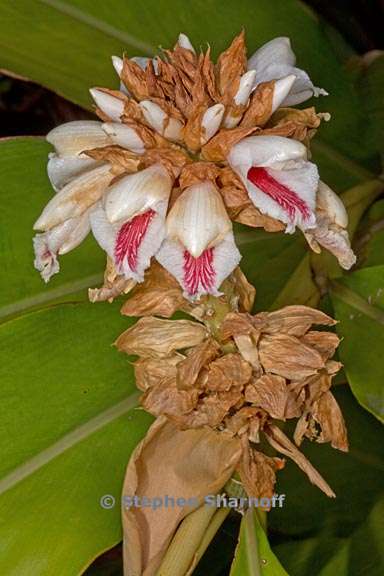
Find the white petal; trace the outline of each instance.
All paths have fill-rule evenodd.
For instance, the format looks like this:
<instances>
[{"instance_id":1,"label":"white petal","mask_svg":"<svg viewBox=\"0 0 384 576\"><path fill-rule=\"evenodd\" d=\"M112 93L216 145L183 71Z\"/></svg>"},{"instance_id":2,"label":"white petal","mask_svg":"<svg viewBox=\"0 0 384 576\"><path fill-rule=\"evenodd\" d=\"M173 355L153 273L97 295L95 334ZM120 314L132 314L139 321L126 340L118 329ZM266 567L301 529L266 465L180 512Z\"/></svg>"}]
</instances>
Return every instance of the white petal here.
<instances>
[{"instance_id":1,"label":"white petal","mask_svg":"<svg viewBox=\"0 0 384 576\"><path fill-rule=\"evenodd\" d=\"M73 178L90 169L99 165L99 162L89 157L84 156L68 156L62 157L50 152L47 167L48 176L55 191L59 190Z\"/></svg>"},{"instance_id":2,"label":"white petal","mask_svg":"<svg viewBox=\"0 0 384 576\"><path fill-rule=\"evenodd\" d=\"M278 37L273 39L262 46L254 53L248 61L248 69L255 69L257 74L258 75L271 65L278 63L294 67L296 59L295 55L291 47L290 40L288 37Z\"/></svg>"},{"instance_id":3,"label":"white petal","mask_svg":"<svg viewBox=\"0 0 384 576\"><path fill-rule=\"evenodd\" d=\"M112 60L113 66L115 70L119 77L120 78L122 73L123 65L123 59L117 56L112 56ZM130 95L129 91L128 91L123 82L120 82L120 85L119 90L125 94Z\"/></svg>"},{"instance_id":4,"label":"white petal","mask_svg":"<svg viewBox=\"0 0 384 576\"><path fill-rule=\"evenodd\" d=\"M91 95L95 102L98 108L108 116L112 120L116 122L120 121L120 118L123 113L124 109L124 101L100 89L96 88L92 88L90 91Z\"/></svg>"},{"instance_id":5,"label":"white petal","mask_svg":"<svg viewBox=\"0 0 384 576\"><path fill-rule=\"evenodd\" d=\"M315 211L316 199L316 192L318 187L319 177L316 165L310 162L302 160L297 160L292 169L278 170L269 167L266 172L275 180L287 188L297 196L299 200L304 202L307 212L307 217L296 207L293 211L293 215L289 213L283 202L278 202L248 179L245 183L251 200L260 211L287 224L286 232L290 233L294 232L296 225L303 230L313 228L316 223Z\"/></svg>"},{"instance_id":6,"label":"white petal","mask_svg":"<svg viewBox=\"0 0 384 576\"><path fill-rule=\"evenodd\" d=\"M312 96L327 95L326 91L320 88L314 86L306 72L300 69L295 67L296 58L291 48L289 37L280 37L269 42L256 51L254 55L248 60L248 69L252 69L256 70L256 86L260 83L283 78L291 74L295 75L296 79L287 97L282 101L280 105L289 106L295 105L305 101Z\"/></svg>"},{"instance_id":7,"label":"white petal","mask_svg":"<svg viewBox=\"0 0 384 576\"><path fill-rule=\"evenodd\" d=\"M238 105L243 105L247 104L250 95L253 87L256 76L256 70L250 70L241 76L239 88L234 98L235 104Z\"/></svg>"},{"instance_id":8,"label":"white petal","mask_svg":"<svg viewBox=\"0 0 384 576\"><path fill-rule=\"evenodd\" d=\"M144 212L153 207L159 202L168 202L169 197L172 187L172 181L166 169L160 164L154 164L148 168L133 174L128 175L120 179L109 188L104 201L104 205L108 219L112 224L121 220L127 220L140 213Z\"/></svg>"},{"instance_id":9,"label":"white petal","mask_svg":"<svg viewBox=\"0 0 384 576\"><path fill-rule=\"evenodd\" d=\"M143 141L134 129L121 123L102 123L102 128L111 140L113 143L128 149L138 154L143 154L145 150L144 143Z\"/></svg>"},{"instance_id":10,"label":"white petal","mask_svg":"<svg viewBox=\"0 0 384 576\"><path fill-rule=\"evenodd\" d=\"M214 136L219 129L221 124L225 109L224 105L220 104L216 104L207 109L207 110L204 114L202 120L203 136L201 136L201 145L203 145Z\"/></svg>"},{"instance_id":11,"label":"white petal","mask_svg":"<svg viewBox=\"0 0 384 576\"><path fill-rule=\"evenodd\" d=\"M220 242L227 233L232 230L232 225L225 208L221 197L213 184L209 180L188 187L175 202L167 218L167 231L170 239L177 240L186 247L193 257L198 257L207 248L215 245Z\"/></svg>"},{"instance_id":12,"label":"white petal","mask_svg":"<svg viewBox=\"0 0 384 576\"><path fill-rule=\"evenodd\" d=\"M307 155L307 149L303 144L293 139L290 139L279 136L253 136L242 139L239 143L232 147L228 157L228 161L232 168L246 181L248 170L253 166L261 166L265 167L272 166L276 167L276 164L292 160L305 159Z\"/></svg>"},{"instance_id":13,"label":"white petal","mask_svg":"<svg viewBox=\"0 0 384 576\"><path fill-rule=\"evenodd\" d=\"M45 282L48 282L51 276L59 272L59 264L57 258L57 254L64 254L76 247L81 243L90 231L90 226L88 212L81 217L70 219L46 232L42 234L38 234L34 237L33 242L35 254L34 266L40 273Z\"/></svg>"},{"instance_id":14,"label":"white petal","mask_svg":"<svg viewBox=\"0 0 384 576\"><path fill-rule=\"evenodd\" d=\"M275 81L273 96L272 101L272 113L276 111L285 100L287 97L296 79L296 75L291 74L287 76Z\"/></svg>"},{"instance_id":15,"label":"white petal","mask_svg":"<svg viewBox=\"0 0 384 576\"><path fill-rule=\"evenodd\" d=\"M183 295L192 301L197 299L202 295L208 293L218 296L220 295L219 288L222 283L240 262L241 256L235 244L232 232L229 232L216 246L211 249L211 264L209 267L213 273L212 275L206 274L205 279L209 281L205 283L201 279L196 283L195 290L191 294L191 289L186 270L186 252L185 247L178 242L170 239L165 240L157 254L156 258L165 269L176 278L183 289Z\"/></svg>"},{"instance_id":16,"label":"white petal","mask_svg":"<svg viewBox=\"0 0 384 576\"><path fill-rule=\"evenodd\" d=\"M147 121L149 125L162 135L171 140L178 141L182 139L182 130L183 126L180 121L167 115L159 105L149 100L144 100L140 102L140 107L142 108L145 120Z\"/></svg>"},{"instance_id":17,"label":"white petal","mask_svg":"<svg viewBox=\"0 0 384 576\"><path fill-rule=\"evenodd\" d=\"M47 141L53 145L60 156L78 155L83 151L98 147L106 146L111 143L109 137L103 130L101 126L101 122L95 121L73 121L61 125L55 128L48 133L46 137Z\"/></svg>"},{"instance_id":18,"label":"white petal","mask_svg":"<svg viewBox=\"0 0 384 576\"><path fill-rule=\"evenodd\" d=\"M189 50L195 54L195 50L188 36L183 33L180 33L178 38L178 42L179 46L185 49Z\"/></svg>"},{"instance_id":19,"label":"white petal","mask_svg":"<svg viewBox=\"0 0 384 576\"><path fill-rule=\"evenodd\" d=\"M110 173L110 164L103 164L78 176L72 180L59 191L47 204L37 221L35 222L34 229L46 231L70 218L78 217L93 204L99 200L109 183L114 176Z\"/></svg>"},{"instance_id":20,"label":"white petal","mask_svg":"<svg viewBox=\"0 0 384 576\"><path fill-rule=\"evenodd\" d=\"M347 228L348 224L348 215L344 205L340 197L326 184L320 180L317 193L317 206L326 213L330 221L336 224L342 228Z\"/></svg>"}]
</instances>

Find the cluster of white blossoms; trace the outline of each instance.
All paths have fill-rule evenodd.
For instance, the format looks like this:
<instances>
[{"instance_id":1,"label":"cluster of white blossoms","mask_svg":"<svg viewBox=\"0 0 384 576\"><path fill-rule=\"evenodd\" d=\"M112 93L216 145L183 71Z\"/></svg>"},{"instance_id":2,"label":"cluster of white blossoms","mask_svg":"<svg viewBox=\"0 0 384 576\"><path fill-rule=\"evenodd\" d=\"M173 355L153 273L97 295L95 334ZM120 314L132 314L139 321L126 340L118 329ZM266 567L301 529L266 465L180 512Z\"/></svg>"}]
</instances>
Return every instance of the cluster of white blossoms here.
<instances>
[{"instance_id":1,"label":"cluster of white blossoms","mask_svg":"<svg viewBox=\"0 0 384 576\"><path fill-rule=\"evenodd\" d=\"M35 265L46 282L59 270L58 257L77 247L91 231L112 262L117 275L141 283L153 257L177 279L186 297L193 300L204 294L218 295L221 284L239 263L241 256L235 244L231 220L290 233L297 227L304 232L312 249L320 252L320 244L333 252L343 267L350 268L355 261L346 230L347 214L338 196L320 181L316 165L308 160L309 142L321 120L327 120L329 115L315 113L314 109L296 110L288 107L327 92L314 86L306 73L295 67L295 57L288 38L277 38L264 45L247 61L243 34L239 35L213 65L209 52L197 54L188 38L182 33L174 49L165 51L160 58L113 58L113 64L121 80L120 91L94 87L91 91L100 121L74 121L55 128L46 137L56 150L49 155L48 174L55 192L35 224Z\"/></svg>"}]
</instances>

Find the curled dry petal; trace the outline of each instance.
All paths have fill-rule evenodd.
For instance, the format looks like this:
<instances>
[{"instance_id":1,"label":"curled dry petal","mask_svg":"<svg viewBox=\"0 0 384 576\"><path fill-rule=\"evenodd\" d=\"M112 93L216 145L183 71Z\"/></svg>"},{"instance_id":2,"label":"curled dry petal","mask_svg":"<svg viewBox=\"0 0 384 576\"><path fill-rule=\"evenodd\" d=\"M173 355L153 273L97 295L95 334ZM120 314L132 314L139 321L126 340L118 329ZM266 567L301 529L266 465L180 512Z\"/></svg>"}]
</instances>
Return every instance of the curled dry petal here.
<instances>
[{"instance_id":1,"label":"curled dry petal","mask_svg":"<svg viewBox=\"0 0 384 576\"><path fill-rule=\"evenodd\" d=\"M57 193L48 203L40 216L34 225L34 229L46 231L70 218L74 218L82 215L88 208L99 200L113 177L109 164L105 164L88 171L72 180Z\"/></svg>"},{"instance_id":2,"label":"curled dry petal","mask_svg":"<svg viewBox=\"0 0 384 576\"><path fill-rule=\"evenodd\" d=\"M118 274L115 267L113 259L107 256L107 265L104 274L104 280L103 285L99 288L88 289L88 295L90 302L95 303L95 302L106 301L112 302L114 299L122 294L127 294L133 289L137 282L131 278L127 280L124 276Z\"/></svg>"},{"instance_id":3,"label":"curled dry petal","mask_svg":"<svg viewBox=\"0 0 384 576\"><path fill-rule=\"evenodd\" d=\"M307 143L314 135L322 120L327 121L330 119L330 115L326 113L316 113L315 108L311 107L305 109L281 108L274 113L263 130L263 134L278 135L291 138Z\"/></svg>"},{"instance_id":4,"label":"curled dry petal","mask_svg":"<svg viewBox=\"0 0 384 576\"><path fill-rule=\"evenodd\" d=\"M298 466L308 477L311 482L317 486L329 497L336 497L336 495L328 484L306 458L277 426L273 424L268 424L264 429L264 433L271 446L281 453L292 459Z\"/></svg>"},{"instance_id":5,"label":"curled dry petal","mask_svg":"<svg viewBox=\"0 0 384 576\"><path fill-rule=\"evenodd\" d=\"M282 469L285 464L285 460L275 457L273 458L265 455L261 452L250 447L248 439L243 435L242 442L243 452L242 457L239 463L238 470L241 481L247 493L249 498L266 498L271 499L274 493L274 489L276 481L276 471Z\"/></svg>"},{"instance_id":6,"label":"curled dry petal","mask_svg":"<svg viewBox=\"0 0 384 576\"><path fill-rule=\"evenodd\" d=\"M241 455L241 448L239 440L207 429L181 431L165 418L159 418L150 428L145 438L137 447L131 457L126 473L123 490L123 497L144 496L152 499L171 495L175 498L196 499L200 504L206 495L217 493L231 476ZM192 510L186 506L162 506L156 510L146 507L123 507L124 547L124 571L127 576L136 576L140 574L147 576L155 575L175 530L185 515Z\"/></svg>"},{"instance_id":7,"label":"curled dry petal","mask_svg":"<svg viewBox=\"0 0 384 576\"><path fill-rule=\"evenodd\" d=\"M196 346L202 342L208 335L207 330L203 325L187 320L165 320L152 317L147 317L139 320L135 325L124 332L120 335L115 344L120 351L145 357L153 357L153 358L166 356L177 350Z\"/></svg>"},{"instance_id":8,"label":"curled dry petal","mask_svg":"<svg viewBox=\"0 0 384 576\"><path fill-rule=\"evenodd\" d=\"M235 287L235 291L238 296L239 300L239 308L241 312L249 312L252 310L256 295L256 290L253 285L250 284L239 266L234 271L230 277L230 279L233 283Z\"/></svg>"},{"instance_id":9,"label":"curled dry petal","mask_svg":"<svg viewBox=\"0 0 384 576\"><path fill-rule=\"evenodd\" d=\"M231 130L221 129L202 149L202 156L206 161L219 162L225 161L232 147L257 129L254 127L239 127Z\"/></svg>"},{"instance_id":10,"label":"curled dry petal","mask_svg":"<svg viewBox=\"0 0 384 576\"><path fill-rule=\"evenodd\" d=\"M299 446L304 436L319 443L331 442L332 447L347 452L348 450L348 443L347 432L343 416L336 400L330 391L328 390L319 395L318 399L314 401L311 407L302 416L297 424L294 437Z\"/></svg>"},{"instance_id":11,"label":"curled dry petal","mask_svg":"<svg viewBox=\"0 0 384 576\"><path fill-rule=\"evenodd\" d=\"M275 81L270 81L259 85L253 93L251 97L249 105L241 121L240 126L245 129L255 127L262 127L268 120L272 114L273 110L273 100L275 88Z\"/></svg>"},{"instance_id":12,"label":"curled dry petal","mask_svg":"<svg viewBox=\"0 0 384 576\"><path fill-rule=\"evenodd\" d=\"M141 160L135 153L116 145L111 145L101 148L96 148L86 151L85 154L91 158L103 163L108 162L111 167L111 171L114 176L118 176L124 173L128 174L137 172Z\"/></svg>"}]
</instances>

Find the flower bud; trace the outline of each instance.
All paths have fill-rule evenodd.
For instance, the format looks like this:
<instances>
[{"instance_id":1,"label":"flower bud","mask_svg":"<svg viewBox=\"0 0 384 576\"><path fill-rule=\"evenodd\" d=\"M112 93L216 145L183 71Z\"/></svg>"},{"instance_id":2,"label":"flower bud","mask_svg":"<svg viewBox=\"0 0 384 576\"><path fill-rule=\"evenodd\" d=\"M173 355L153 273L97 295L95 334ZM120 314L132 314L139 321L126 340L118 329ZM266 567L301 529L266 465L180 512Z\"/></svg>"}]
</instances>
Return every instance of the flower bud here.
<instances>
[{"instance_id":1,"label":"flower bud","mask_svg":"<svg viewBox=\"0 0 384 576\"><path fill-rule=\"evenodd\" d=\"M124 100L117 97L107 91L97 88L91 88L90 91L91 95L95 102L98 108L112 120L112 121L119 122L122 115L124 111Z\"/></svg>"},{"instance_id":2,"label":"flower bud","mask_svg":"<svg viewBox=\"0 0 384 576\"><path fill-rule=\"evenodd\" d=\"M144 143L143 141L134 129L121 123L116 122L114 123L105 123L101 125L103 130L114 144L121 146L138 154L143 154L145 150Z\"/></svg>"},{"instance_id":3,"label":"flower bud","mask_svg":"<svg viewBox=\"0 0 384 576\"><path fill-rule=\"evenodd\" d=\"M171 140L178 141L182 139L182 131L183 125L179 120L170 116L157 104L149 100L144 100L139 103L146 121L146 122L160 134Z\"/></svg>"}]
</instances>

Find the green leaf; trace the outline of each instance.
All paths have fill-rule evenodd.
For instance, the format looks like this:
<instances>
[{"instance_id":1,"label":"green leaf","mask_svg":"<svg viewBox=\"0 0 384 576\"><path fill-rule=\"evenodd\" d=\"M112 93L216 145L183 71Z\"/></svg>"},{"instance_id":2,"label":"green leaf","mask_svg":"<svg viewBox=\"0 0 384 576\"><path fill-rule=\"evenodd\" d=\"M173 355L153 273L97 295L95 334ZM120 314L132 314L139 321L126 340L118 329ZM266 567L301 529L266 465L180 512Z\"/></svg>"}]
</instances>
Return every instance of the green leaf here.
<instances>
[{"instance_id":1,"label":"green leaf","mask_svg":"<svg viewBox=\"0 0 384 576\"><path fill-rule=\"evenodd\" d=\"M384 162L384 103L383 99L384 87L384 53L382 53L372 61L368 67L364 70L359 82L363 100L367 114L371 124L369 133L372 140L378 148L381 155L382 163Z\"/></svg>"},{"instance_id":2,"label":"green leaf","mask_svg":"<svg viewBox=\"0 0 384 576\"><path fill-rule=\"evenodd\" d=\"M268 0L244 0L236 3L217 0L195 0L192 4L177 0L148 0L144 3L115 0L106 3L100 0L4 0L0 6L0 67L29 78L48 87L83 106L92 107L88 91L94 85L117 87L117 81L110 62L110 56L125 51L130 55L153 54L159 45L172 46L181 30L188 34L196 46L205 46L208 41L215 56L230 43L235 35L245 26L249 53L275 36L290 35L298 60L298 65L308 71L315 84L327 88L331 96L317 101L318 109L332 113L332 121L321 128L314 150L326 177L332 184L344 189L369 176L369 170L378 168L376 147L371 141L359 96L344 66L314 13L297 0L276 0L272 3Z\"/></svg>"},{"instance_id":3,"label":"green leaf","mask_svg":"<svg viewBox=\"0 0 384 576\"><path fill-rule=\"evenodd\" d=\"M367 574L374 576L382 576L384 569L384 500L380 499L374 506L358 529L348 538L338 538L332 534L332 526L328 528L315 537L298 540L287 541L274 547L274 551L287 567L291 574L298 576L311 576L315 574L319 576L363 576Z\"/></svg>"},{"instance_id":4,"label":"green leaf","mask_svg":"<svg viewBox=\"0 0 384 576\"><path fill-rule=\"evenodd\" d=\"M236 549L235 556L230 572L230 576L288 576L288 575L270 548L267 536L262 526L257 512L254 508L250 508L246 512L241 522L238 545Z\"/></svg>"},{"instance_id":5,"label":"green leaf","mask_svg":"<svg viewBox=\"0 0 384 576\"><path fill-rule=\"evenodd\" d=\"M119 315L119 303L93 305L86 302L86 294L78 290L97 282L104 264L104 257L91 240L63 259L63 271L47 288L33 268L32 225L52 191L45 175L45 166L48 147L43 141L32 138L1 141L0 170L3 197L1 217L0 266L3 273L0 291L0 341L0 378L2 385L1 420L3 433L1 439L0 505L1 509L0 538L2 542L0 573L10 575L77 574L98 555L121 539L119 497L125 468L132 450L145 433L152 418L136 408L138 398L132 367L111 345L118 335L133 322ZM106 494L115 497L115 506L111 509L101 507L100 498Z\"/></svg>"},{"instance_id":6,"label":"green leaf","mask_svg":"<svg viewBox=\"0 0 384 576\"><path fill-rule=\"evenodd\" d=\"M99 283L101 279L105 258L103 253L97 246L95 241L90 237L77 249L61 259L61 272L52 278L47 287L43 282L33 266L32 227L44 206L53 195L53 191L46 174L47 157L50 147L44 140L36 138L19 138L0 141L0 178L2 185L2 209L0 213L0 259L2 274L5 280L0 283L0 319L32 307L44 305L51 301L67 298L80 290Z\"/></svg>"},{"instance_id":7,"label":"green leaf","mask_svg":"<svg viewBox=\"0 0 384 576\"><path fill-rule=\"evenodd\" d=\"M337 328L339 334L343 339L339 351L340 357L345 366L345 370L352 390L359 402L380 420L384 421L384 361L382 353L384 346L384 265L359 270L333 283L331 294L336 316L339 321Z\"/></svg>"}]
</instances>

